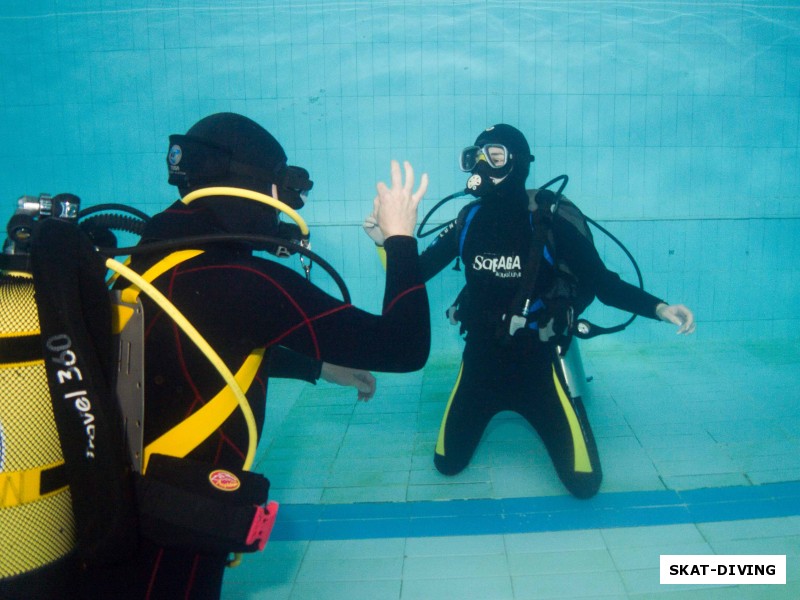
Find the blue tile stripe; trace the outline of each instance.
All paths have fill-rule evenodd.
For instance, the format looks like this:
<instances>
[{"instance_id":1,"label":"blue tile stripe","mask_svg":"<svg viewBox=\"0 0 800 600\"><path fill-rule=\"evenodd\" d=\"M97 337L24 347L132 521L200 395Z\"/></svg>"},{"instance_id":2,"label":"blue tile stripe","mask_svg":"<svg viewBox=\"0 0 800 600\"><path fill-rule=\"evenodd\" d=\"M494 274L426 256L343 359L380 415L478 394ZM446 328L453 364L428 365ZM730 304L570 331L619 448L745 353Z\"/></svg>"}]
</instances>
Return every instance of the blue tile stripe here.
<instances>
[{"instance_id":1,"label":"blue tile stripe","mask_svg":"<svg viewBox=\"0 0 800 600\"><path fill-rule=\"evenodd\" d=\"M522 533L587 529L646 526L782 517L800 515L800 481L753 486L741 486L678 491L668 490L601 494L590 500L579 500L569 496L537 497L501 499L436 501L396 503L323 504L319 505L282 504L271 539L277 541L321 540L448 536Z\"/></svg>"}]
</instances>

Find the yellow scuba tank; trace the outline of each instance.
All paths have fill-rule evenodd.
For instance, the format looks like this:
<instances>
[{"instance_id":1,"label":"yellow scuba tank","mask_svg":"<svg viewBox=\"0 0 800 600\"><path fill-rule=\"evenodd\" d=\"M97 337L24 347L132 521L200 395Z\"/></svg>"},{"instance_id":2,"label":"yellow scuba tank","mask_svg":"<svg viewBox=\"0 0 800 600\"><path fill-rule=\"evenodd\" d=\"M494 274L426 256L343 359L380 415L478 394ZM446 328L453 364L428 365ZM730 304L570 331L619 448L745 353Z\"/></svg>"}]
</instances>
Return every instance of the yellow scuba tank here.
<instances>
[{"instance_id":1,"label":"yellow scuba tank","mask_svg":"<svg viewBox=\"0 0 800 600\"><path fill-rule=\"evenodd\" d=\"M21 198L7 228L9 236L0 255L0 598L69 598L87 591L95 568L126 560L134 543L132 489L123 455L124 445L116 407L108 385L113 358L109 299L104 280L103 264L76 225L79 198L69 194Z\"/></svg>"},{"instance_id":2,"label":"yellow scuba tank","mask_svg":"<svg viewBox=\"0 0 800 600\"><path fill-rule=\"evenodd\" d=\"M24 273L0 272L0 422L0 591L3 579L16 577L38 570L66 557L76 546L75 525L69 488L66 484L64 461L53 411L40 341L40 329L32 278Z\"/></svg>"}]
</instances>

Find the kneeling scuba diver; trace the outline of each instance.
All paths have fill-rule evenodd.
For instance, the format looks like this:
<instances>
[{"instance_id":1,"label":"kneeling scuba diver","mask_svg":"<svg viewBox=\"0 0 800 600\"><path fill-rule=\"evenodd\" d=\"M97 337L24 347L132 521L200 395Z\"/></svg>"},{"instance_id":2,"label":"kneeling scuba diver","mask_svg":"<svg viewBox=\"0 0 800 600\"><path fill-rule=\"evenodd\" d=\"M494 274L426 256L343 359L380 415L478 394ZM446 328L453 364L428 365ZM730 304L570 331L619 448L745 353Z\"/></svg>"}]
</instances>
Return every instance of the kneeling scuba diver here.
<instances>
[{"instance_id":1,"label":"kneeling scuba diver","mask_svg":"<svg viewBox=\"0 0 800 600\"><path fill-rule=\"evenodd\" d=\"M116 352L103 352L105 380L114 380L117 366L124 372L117 380L122 410L110 390L93 406L109 406L108 439L102 446L118 449L110 481L100 474L93 480L102 499L105 485L120 489L108 510L122 512L120 536L106 528L111 521L80 508L93 490L67 477L78 531L64 554L79 555L77 571L86 573L86 596L163 597L217 597L230 553L261 549L268 536L277 505L267 503L268 480L250 471L264 414L264 400L274 344L322 359L332 358L366 369L403 371L419 368L427 356L427 296L413 269L396 269L391 282L387 276L387 309L378 317L352 307L344 282L327 263L307 249L308 229L296 213L312 183L304 170L286 166L284 150L264 129L242 116L225 113L203 119L184 136L173 136L168 157L171 183L178 185L182 199L156 217L82 214L83 221L39 215L32 224L30 257L18 243L6 257L19 269L42 261L42 250L72 258L73 253L52 245L45 233L69 230L96 279L94 305L105 305L108 318L96 327L108 343L112 327L120 339L119 365L105 365ZM400 337L405 329L417 344L378 352L366 342L363 354L351 346L337 347L341 319L369 334L378 327ZM309 284L310 261L322 265L340 286L344 300L337 300ZM135 248L93 248L89 239L113 242L112 224L122 222L121 229L143 236ZM303 256L304 277L271 261L251 256L253 249L266 249L283 256L296 252ZM393 238L393 261L416 265L416 244L411 236L411 224L407 235ZM43 572L35 565L2 579L24 593ZM298 222L299 244L273 234L286 232L278 218L276 204ZM82 301L90 295L63 265L53 270L70 282ZM116 296L113 324L104 273L111 268ZM59 597L75 583L73 570L60 587L54 578L52 596ZM70 322L86 321L65 301L62 312ZM119 254L132 255L129 267L105 256ZM72 361L71 347L56 346L61 360ZM103 545L80 533L83 519ZM85 346L96 355L108 347L92 341ZM48 295L54 281L41 279L42 296ZM208 304L197 297L225 297L223 301ZM374 335L374 345L390 346L380 335ZM186 397L184 406L171 405L171 398ZM136 396L145 390L147 411ZM254 300L239 294L238 289L256 294ZM0 479L7 467L0 460ZM63 448L67 466L73 460ZM225 278L236 271L239 281ZM216 371L204 368L210 359ZM2 506L0 520L10 513ZM204 286L196 277L207 274ZM145 361L144 375L136 366ZM93 433L101 422L91 421ZM157 335L164 343L150 343ZM228 366L241 365L234 374Z\"/></svg>"},{"instance_id":2,"label":"kneeling scuba diver","mask_svg":"<svg viewBox=\"0 0 800 600\"><path fill-rule=\"evenodd\" d=\"M438 203L433 210L451 198L468 193L478 198L462 209L456 218L426 233L421 232L430 214L421 222L418 237L439 231L439 235L421 255L423 277L427 280L456 258L456 269L463 263L466 285L447 314L452 323L459 323L466 339L461 367L445 409L433 459L438 471L451 476L463 470L469 463L490 420L503 409L520 413L538 432L565 487L577 497L590 497L598 491L602 477L598 453L582 402L585 379L573 337L588 337L604 331L579 316L594 299L657 320L665 308L671 316L687 314L623 280L606 268L595 249L585 216L562 195L568 178L561 176L534 190L526 190L525 183L534 157L521 131L501 123L485 130L461 153L460 168L469 174L466 189ZM560 181L557 192L547 189ZM630 322L609 330L619 330Z\"/></svg>"}]
</instances>

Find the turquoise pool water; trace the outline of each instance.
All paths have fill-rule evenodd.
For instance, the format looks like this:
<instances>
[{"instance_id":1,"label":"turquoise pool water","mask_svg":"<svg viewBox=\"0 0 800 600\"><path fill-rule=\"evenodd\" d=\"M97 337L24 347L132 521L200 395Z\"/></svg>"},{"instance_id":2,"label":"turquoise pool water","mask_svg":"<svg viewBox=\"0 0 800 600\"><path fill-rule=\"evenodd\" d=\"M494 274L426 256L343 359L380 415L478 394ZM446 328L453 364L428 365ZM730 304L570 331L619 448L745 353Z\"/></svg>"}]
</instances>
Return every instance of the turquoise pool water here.
<instances>
[{"instance_id":1,"label":"turquoise pool water","mask_svg":"<svg viewBox=\"0 0 800 600\"><path fill-rule=\"evenodd\" d=\"M572 178L566 192L591 216L610 226L635 252L652 291L693 306L703 324L697 337L744 339L795 336L800 172L800 53L798 8L789 3L607 1L527 2L150 2L143 1L65 2L6 2L1 18L0 126L6 141L0 155L6 168L0 189L9 209L21 193L72 191L88 205L111 201L131 202L152 212L166 205L176 194L166 183L164 162L167 134L184 131L197 119L214 111L237 110L263 123L284 143L291 160L310 169L316 186L304 215L314 229L315 247L346 273L357 302L375 305L377 272L368 240L358 230L378 179L387 177L390 158L407 158L432 176L425 208L465 184L456 164L457 152L491 122L510 122L527 133L537 158L529 182L533 186L564 172ZM457 284L444 276L430 287L443 303ZM627 335L633 340L652 341L652 329L641 326ZM626 260L609 249L606 259L625 273ZM450 350L457 344L441 321L435 320Z\"/></svg>"},{"instance_id":2,"label":"turquoise pool water","mask_svg":"<svg viewBox=\"0 0 800 600\"><path fill-rule=\"evenodd\" d=\"M595 378L590 412L608 475L601 494L576 512L558 485L536 437L511 415L488 431L484 453L462 477L442 481L431 465L432 445L462 341L440 315L460 288L462 274L447 270L429 285L435 337L432 361L421 374L379 378L380 394L366 407L338 389L287 384L276 387L259 463L272 478L276 496L286 507L284 525L265 556L253 557L226 583L226 598L435 598L650 597L673 591L657 584L657 555L677 547L686 553L788 554L790 585L780 589L684 589L690 598L791 598L798 596L800 534L796 482L800 477L796 340L800 286L800 8L789 2L685 1L295 1L15 0L4 2L0 22L1 205L9 216L19 195L72 191L87 205L122 201L154 213L177 197L166 181L167 138L211 112L235 110L259 121L283 143L292 162L308 168L316 185L304 211L315 248L344 274L356 304L379 311L383 272L359 223L370 209L375 181L387 178L390 158L408 159L432 178L423 210L465 184L456 156L487 125L503 121L521 128L533 146L532 187L565 172L571 179L565 194L624 241L638 259L649 291L693 308L700 323L695 337L677 342L666 326L641 320L625 333L583 345L587 368ZM599 235L597 244L610 267L633 279L625 256ZM589 314L601 322L615 322L625 316L596 305ZM417 530L418 519L435 518L436 528ZM317 283L335 289L318 269ZM520 454L536 465L520 467ZM440 218L455 214L457 201ZM542 528L543 518L561 525Z\"/></svg>"}]
</instances>

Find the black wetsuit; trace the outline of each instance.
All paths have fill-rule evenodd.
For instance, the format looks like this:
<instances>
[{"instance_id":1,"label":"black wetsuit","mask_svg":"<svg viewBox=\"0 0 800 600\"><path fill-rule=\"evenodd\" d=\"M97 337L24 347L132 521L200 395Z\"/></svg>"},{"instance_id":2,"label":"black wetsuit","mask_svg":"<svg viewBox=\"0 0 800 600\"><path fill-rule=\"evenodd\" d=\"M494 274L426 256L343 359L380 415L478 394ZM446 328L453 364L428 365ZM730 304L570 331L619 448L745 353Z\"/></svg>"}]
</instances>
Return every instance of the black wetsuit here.
<instances>
[{"instance_id":1,"label":"black wetsuit","mask_svg":"<svg viewBox=\"0 0 800 600\"><path fill-rule=\"evenodd\" d=\"M598 491L602 477L596 445L580 398L569 396L554 344L540 342L536 320L543 313L532 313L527 327L510 338L503 335L509 328L502 315L521 310L511 306L520 285L533 240L533 214L528 209L528 197L523 189L513 197L491 197L467 206L421 255L422 278L427 281L459 255L464 265L466 283L458 314L466 334L466 343L460 372L443 417L434 458L437 469L447 475L457 474L467 466L490 420L501 411L512 410L522 415L537 431L545 444L560 478L571 493L579 497L590 497ZM577 316L596 297L606 304L653 318L659 299L625 282L605 267L591 241L583 236L566 220L555 217L544 254L551 259L541 259L532 301L542 298L554 285L558 276L552 257L566 264L577 279L578 285L572 304Z\"/></svg>"},{"instance_id":2,"label":"black wetsuit","mask_svg":"<svg viewBox=\"0 0 800 600\"><path fill-rule=\"evenodd\" d=\"M373 315L334 298L309 283L302 276L275 261L253 257L249 249L237 245L208 246L204 253L179 264L154 280L154 284L178 307L234 372L254 349L279 345L312 358L348 367L387 372L405 372L420 369L427 359L430 343L429 313L426 290L419 274L416 242L412 237L396 236L386 240L388 260L383 315ZM146 383L145 446L197 410L225 385L218 374L164 312L144 297L146 349ZM128 579L119 597L148 598L219 598L226 556L158 547L145 541L136 570L116 579ZM227 468L242 468L247 446L247 431L241 411L237 410L207 439L187 457ZM144 242L217 232L212 213L177 203L153 219L144 236ZM269 350L247 395L260 431L264 421L268 371L272 368ZM135 257L132 267L140 273L161 259L164 255ZM286 375L287 366L273 365Z\"/></svg>"}]
</instances>

